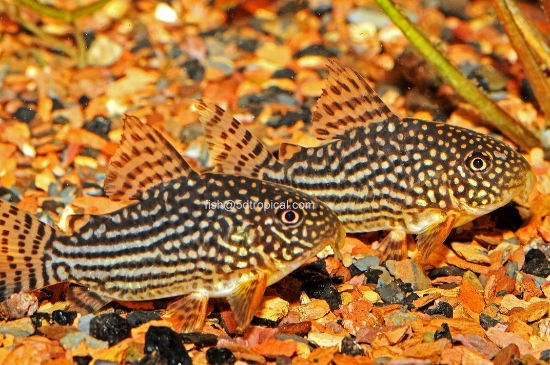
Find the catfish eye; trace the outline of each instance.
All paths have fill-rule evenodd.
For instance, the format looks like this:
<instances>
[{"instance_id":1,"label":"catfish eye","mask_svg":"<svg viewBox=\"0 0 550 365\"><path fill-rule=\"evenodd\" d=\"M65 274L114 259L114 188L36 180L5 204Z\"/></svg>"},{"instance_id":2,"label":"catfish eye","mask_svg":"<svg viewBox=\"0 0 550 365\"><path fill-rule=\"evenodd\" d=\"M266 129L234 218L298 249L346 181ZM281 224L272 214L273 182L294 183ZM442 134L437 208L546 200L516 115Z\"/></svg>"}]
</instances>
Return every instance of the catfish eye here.
<instances>
[{"instance_id":1,"label":"catfish eye","mask_svg":"<svg viewBox=\"0 0 550 365\"><path fill-rule=\"evenodd\" d=\"M490 167L491 162L491 158L486 154L482 152L478 151L473 151L465 160L467 167L473 172L482 172L486 170Z\"/></svg>"},{"instance_id":2,"label":"catfish eye","mask_svg":"<svg viewBox=\"0 0 550 365\"><path fill-rule=\"evenodd\" d=\"M288 226L296 225L301 219L302 218L302 214L301 212L297 210L288 209L286 210L282 210L278 212L278 216L282 223Z\"/></svg>"}]
</instances>

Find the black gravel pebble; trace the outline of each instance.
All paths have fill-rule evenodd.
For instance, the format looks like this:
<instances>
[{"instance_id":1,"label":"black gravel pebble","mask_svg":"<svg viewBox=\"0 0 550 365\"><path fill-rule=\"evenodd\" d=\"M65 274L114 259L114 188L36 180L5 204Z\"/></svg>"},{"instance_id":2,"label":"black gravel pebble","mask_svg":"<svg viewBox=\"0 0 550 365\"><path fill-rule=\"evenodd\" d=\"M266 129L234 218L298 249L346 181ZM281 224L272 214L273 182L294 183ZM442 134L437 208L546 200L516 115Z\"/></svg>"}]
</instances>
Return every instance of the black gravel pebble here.
<instances>
[{"instance_id":1,"label":"black gravel pebble","mask_svg":"<svg viewBox=\"0 0 550 365\"><path fill-rule=\"evenodd\" d=\"M453 318L453 307L448 303L444 301L439 301L437 305L435 306L429 307L421 312L430 315L442 315L447 318Z\"/></svg>"},{"instance_id":2,"label":"black gravel pebble","mask_svg":"<svg viewBox=\"0 0 550 365\"><path fill-rule=\"evenodd\" d=\"M326 264L324 260L318 260L293 273L293 277L297 278L302 281L301 290L305 292L311 298L323 299L328 303L331 310L335 310L339 308L341 304L341 297L333 282L338 279L330 276L326 270Z\"/></svg>"},{"instance_id":3,"label":"black gravel pebble","mask_svg":"<svg viewBox=\"0 0 550 365\"><path fill-rule=\"evenodd\" d=\"M115 313L103 313L93 318L90 322L90 335L98 339L106 341L112 346L117 343L130 336L130 327L127 320Z\"/></svg>"},{"instance_id":4,"label":"black gravel pebble","mask_svg":"<svg viewBox=\"0 0 550 365\"><path fill-rule=\"evenodd\" d=\"M531 102L536 105L538 105L538 103L536 95L531 85L531 84L525 76L521 81L520 84L520 94L523 101Z\"/></svg>"},{"instance_id":5,"label":"black gravel pebble","mask_svg":"<svg viewBox=\"0 0 550 365\"><path fill-rule=\"evenodd\" d=\"M292 69L288 68L284 68L275 71L272 76L273 79L281 78L294 79L296 76L296 72Z\"/></svg>"},{"instance_id":6,"label":"black gravel pebble","mask_svg":"<svg viewBox=\"0 0 550 365\"><path fill-rule=\"evenodd\" d=\"M229 349L216 347L212 347L206 351L207 362L211 365L232 365L237 361L234 355Z\"/></svg>"},{"instance_id":7,"label":"black gravel pebble","mask_svg":"<svg viewBox=\"0 0 550 365\"><path fill-rule=\"evenodd\" d=\"M311 9L311 12L318 17L324 16L323 15L331 12L332 10L333 9L331 4L320 4L315 8Z\"/></svg>"},{"instance_id":8,"label":"black gravel pebble","mask_svg":"<svg viewBox=\"0 0 550 365\"><path fill-rule=\"evenodd\" d=\"M403 304L407 305L408 309L411 310L414 308L415 308L413 302L414 301L420 298L419 295L413 292L413 293L408 294L403 301Z\"/></svg>"},{"instance_id":9,"label":"black gravel pebble","mask_svg":"<svg viewBox=\"0 0 550 365\"><path fill-rule=\"evenodd\" d=\"M191 359L187 352L179 335L168 327L161 327L151 326L148 330L145 336L145 345L144 352L147 354L157 353L157 355L166 360L167 365L192 365Z\"/></svg>"},{"instance_id":10,"label":"black gravel pebble","mask_svg":"<svg viewBox=\"0 0 550 365\"><path fill-rule=\"evenodd\" d=\"M38 312L31 316L31 320L33 324L33 326L37 329L41 327L42 326L42 322L45 321L49 323L51 323L51 317L49 313L44 313Z\"/></svg>"},{"instance_id":11,"label":"black gravel pebble","mask_svg":"<svg viewBox=\"0 0 550 365\"><path fill-rule=\"evenodd\" d=\"M183 53L180 47L176 44L172 44L170 48L167 52L167 56L170 58L175 58L173 59L180 57Z\"/></svg>"},{"instance_id":12,"label":"black gravel pebble","mask_svg":"<svg viewBox=\"0 0 550 365\"><path fill-rule=\"evenodd\" d=\"M89 131L102 137L106 138L111 128L111 120L107 117L99 115L95 117L90 121L86 122L83 127L84 129Z\"/></svg>"},{"instance_id":13,"label":"black gravel pebble","mask_svg":"<svg viewBox=\"0 0 550 365\"><path fill-rule=\"evenodd\" d=\"M140 360L137 364L138 365L168 365L168 364L167 360L163 358L156 354L154 355L147 355Z\"/></svg>"},{"instance_id":14,"label":"black gravel pebble","mask_svg":"<svg viewBox=\"0 0 550 365\"><path fill-rule=\"evenodd\" d=\"M515 206L511 205L507 205L500 208L491 213L490 217L495 223L495 227L498 229L515 231L520 228L523 223L521 216L518 210Z\"/></svg>"},{"instance_id":15,"label":"black gravel pebble","mask_svg":"<svg viewBox=\"0 0 550 365\"><path fill-rule=\"evenodd\" d=\"M498 324L499 322L499 320L491 317L488 315L484 313L481 313L479 318L480 320L480 325L486 330L490 329L489 328L494 326Z\"/></svg>"},{"instance_id":16,"label":"black gravel pebble","mask_svg":"<svg viewBox=\"0 0 550 365\"><path fill-rule=\"evenodd\" d=\"M56 98L52 98L52 111L59 110L59 109L63 109L64 107L60 100Z\"/></svg>"},{"instance_id":17,"label":"black gravel pebble","mask_svg":"<svg viewBox=\"0 0 550 365\"><path fill-rule=\"evenodd\" d=\"M364 355L364 351L350 336L346 336L342 341L341 345L341 349L340 352L351 356L360 356Z\"/></svg>"},{"instance_id":18,"label":"black gravel pebble","mask_svg":"<svg viewBox=\"0 0 550 365\"><path fill-rule=\"evenodd\" d=\"M357 268L358 267L354 265L356 264L351 264L348 268L352 277L354 277L359 275L363 273L363 271Z\"/></svg>"},{"instance_id":19,"label":"black gravel pebble","mask_svg":"<svg viewBox=\"0 0 550 365\"><path fill-rule=\"evenodd\" d=\"M58 115L54 117L52 121L53 121L54 124L60 125L64 125L68 123L69 123L69 121L66 117L61 115Z\"/></svg>"},{"instance_id":20,"label":"black gravel pebble","mask_svg":"<svg viewBox=\"0 0 550 365\"><path fill-rule=\"evenodd\" d=\"M72 325L77 316L77 312L75 311L70 311L54 310L52 313L52 320L61 325Z\"/></svg>"},{"instance_id":21,"label":"black gravel pebble","mask_svg":"<svg viewBox=\"0 0 550 365\"><path fill-rule=\"evenodd\" d=\"M439 9L445 16L449 17L451 16L456 17L462 20L469 20L468 12L465 10L468 3L466 0L442 0L438 2L439 6Z\"/></svg>"},{"instance_id":22,"label":"black gravel pebble","mask_svg":"<svg viewBox=\"0 0 550 365\"><path fill-rule=\"evenodd\" d=\"M137 310L139 311L134 311L128 314L126 318L131 328L137 327L143 324L153 320L160 320L161 318L158 313L157 313L153 311L141 311Z\"/></svg>"},{"instance_id":23,"label":"black gravel pebble","mask_svg":"<svg viewBox=\"0 0 550 365\"><path fill-rule=\"evenodd\" d=\"M92 43L95 39L95 33L92 31L86 31L82 34L85 40L86 48L89 48Z\"/></svg>"},{"instance_id":24,"label":"black gravel pebble","mask_svg":"<svg viewBox=\"0 0 550 365\"><path fill-rule=\"evenodd\" d=\"M341 298L340 294L333 283L330 279L324 281L318 282L307 282L302 284L302 289L308 296L312 298L323 299L328 303L331 310L335 310L339 308L341 304Z\"/></svg>"},{"instance_id":25,"label":"black gravel pebble","mask_svg":"<svg viewBox=\"0 0 550 365\"><path fill-rule=\"evenodd\" d=\"M130 50L131 53L135 53L142 49L147 48L152 48L152 44L150 40L148 38L145 38L138 40L136 43Z\"/></svg>"},{"instance_id":26,"label":"black gravel pebble","mask_svg":"<svg viewBox=\"0 0 550 365\"><path fill-rule=\"evenodd\" d=\"M287 1L289 2L284 2L281 7L277 10L277 15L281 17L282 17L289 14L293 16L298 12L308 7L308 2L306 1Z\"/></svg>"},{"instance_id":27,"label":"black gravel pebble","mask_svg":"<svg viewBox=\"0 0 550 365\"><path fill-rule=\"evenodd\" d=\"M258 48L259 42L258 40L251 38L241 38L237 40L236 45L241 49L245 51L252 52L253 52Z\"/></svg>"},{"instance_id":28,"label":"black gravel pebble","mask_svg":"<svg viewBox=\"0 0 550 365\"><path fill-rule=\"evenodd\" d=\"M458 276L462 277L466 271L459 268L450 266L442 266L444 267L439 267L429 271L428 276L432 280L439 277L454 276Z\"/></svg>"},{"instance_id":29,"label":"black gravel pebble","mask_svg":"<svg viewBox=\"0 0 550 365\"><path fill-rule=\"evenodd\" d=\"M550 275L550 261L544 258L535 258L526 263L523 268L523 272L536 276L542 277L546 277Z\"/></svg>"},{"instance_id":30,"label":"black gravel pebble","mask_svg":"<svg viewBox=\"0 0 550 365\"><path fill-rule=\"evenodd\" d=\"M294 56L296 58L300 58L305 56L312 55L326 57L333 57L337 55L337 52L327 49L324 45L318 44L320 45L312 45L305 48L301 50L296 52Z\"/></svg>"},{"instance_id":31,"label":"black gravel pebble","mask_svg":"<svg viewBox=\"0 0 550 365\"><path fill-rule=\"evenodd\" d=\"M34 118L37 112L29 107L24 107L22 106L17 109L13 115L13 117L21 121L26 123L30 123Z\"/></svg>"},{"instance_id":32,"label":"black gravel pebble","mask_svg":"<svg viewBox=\"0 0 550 365\"><path fill-rule=\"evenodd\" d=\"M93 358L91 356L87 355L88 356L75 356L73 357L73 361L78 365L87 365L91 362Z\"/></svg>"},{"instance_id":33,"label":"black gravel pebble","mask_svg":"<svg viewBox=\"0 0 550 365\"><path fill-rule=\"evenodd\" d=\"M265 318L253 317L252 322L251 320L251 325L257 326L261 326L270 328L274 328L278 327L278 322L276 321L270 320Z\"/></svg>"},{"instance_id":34,"label":"black gravel pebble","mask_svg":"<svg viewBox=\"0 0 550 365\"><path fill-rule=\"evenodd\" d=\"M79 104L83 107L87 107L91 99L86 95L82 95L78 100Z\"/></svg>"},{"instance_id":35,"label":"black gravel pebble","mask_svg":"<svg viewBox=\"0 0 550 365\"><path fill-rule=\"evenodd\" d=\"M538 249L532 249L528 251L525 256L525 262L529 262L534 259L546 259L546 256L543 251L542 251Z\"/></svg>"},{"instance_id":36,"label":"black gravel pebble","mask_svg":"<svg viewBox=\"0 0 550 365\"><path fill-rule=\"evenodd\" d=\"M366 284L377 284L379 280L380 276L383 272L382 270L370 267L367 271L364 272L365 276L365 280Z\"/></svg>"},{"instance_id":37,"label":"black gravel pebble","mask_svg":"<svg viewBox=\"0 0 550 365\"><path fill-rule=\"evenodd\" d=\"M380 296L382 300L386 303L396 304L399 303L403 303L404 298L405 300L404 283L399 279L397 279L392 281L389 285L384 286L375 288L375 290Z\"/></svg>"},{"instance_id":38,"label":"black gravel pebble","mask_svg":"<svg viewBox=\"0 0 550 365\"><path fill-rule=\"evenodd\" d=\"M449 327L447 323L442 323L441 325L441 329L436 330L434 334L434 340L436 341L443 338L447 338L448 339L452 342L452 338L451 333Z\"/></svg>"},{"instance_id":39,"label":"black gravel pebble","mask_svg":"<svg viewBox=\"0 0 550 365\"><path fill-rule=\"evenodd\" d=\"M540 360L545 361L550 361L550 348L549 350L545 350L541 352L540 356Z\"/></svg>"},{"instance_id":40,"label":"black gravel pebble","mask_svg":"<svg viewBox=\"0 0 550 365\"><path fill-rule=\"evenodd\" d=\"M205 68L201 65L199 61L195 59L191 59L186 61L182 64L182 69L183 67L186 71L187 75L193 80L197 81L201 81L203 79L205 71Z\"/></svg>"},{"instance_id":41,"label":"black gravel pebble","mask_svg":"<svg viewBox=\"0 0 550 365\"><path fill-rule=\"evenodd\" d=\"M44 202L42 204L42 209L46 210L50 212L57 212L58 209L60 209L60 213L62 211L65 206L66 205L62 203L54 200L52 199L47 199L49 200L44 200Z\"/></svg>"},{"instance_id":42,"label":"black gravel pebble","mask_svg":"<svg viewBox=\"0 0 550 365\"><path fill-rule=\"evenodd\" d=\"M184 333L180 335L184 343L193 343L196 347L211 346L215 345L218 340L218 336L212 334L196 332L189 333Z\"/></svg>"},{"instance_id":43,"label":"black gravel pebble","mask_svg":"<svg viewBox=\"0 0 550 365\"><path fill-rule=\"evenodd\" d=\"M292 126L297 122L301 120L308 122L311 120L311 113L309 108L301 108L297 111L290 111L282 115L274 115L268 120L266 124L271 127Z\"/></svg>"}]
</instances>

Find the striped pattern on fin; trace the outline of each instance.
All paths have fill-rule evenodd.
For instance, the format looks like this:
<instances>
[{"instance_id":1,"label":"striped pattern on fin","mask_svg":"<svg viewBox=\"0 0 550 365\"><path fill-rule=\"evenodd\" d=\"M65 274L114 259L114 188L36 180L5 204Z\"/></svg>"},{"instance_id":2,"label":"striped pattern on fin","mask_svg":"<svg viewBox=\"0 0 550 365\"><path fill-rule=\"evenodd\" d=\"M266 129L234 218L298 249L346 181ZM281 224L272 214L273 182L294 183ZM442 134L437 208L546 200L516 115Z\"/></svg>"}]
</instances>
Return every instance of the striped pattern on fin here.
<instances>
[{"instance_id":1,"label":"striped pattern on fin","mask_svg":"<svg viewBox=\"0 0 550 365\"><path fill-rule=\"evenodd\" d=\"M44 260L47 255L47 246L56 232L54 228L43 223L39 219L4 201L0 201L0 302L6 299L13 293L39 288L51 284L44 269Z\"/></svg>"},{"instance_id":2,"label":"striped pattern on fin","mask_svg":"<svg viewBox=\"0 0 550 365\"><path fill-rule=\"evenodd\" d=\"M343 139L351 131L368 123L380 122L392 119L399 120L384 103L358 72L349 67L345 67L333 60L329 60L328 67L328 77L326 85L316 104L316 110L313 115L313 126L317 138L321 140Z\"/></svg>"},{"instance_id":3,"label":"striped pattern on fin","mask_svg":"<svg viewBox=\"0 0 550 365\"><path fill-rule=\"evenodd\" d=\"M191 293L191 294L177 298L168 305L165 312L162 317L165 320L172 323L174 331L180 333L197 332L201 330L205 322L208 300L208 295L201 293Z\"/></svg>"},{"instance_id":4,"label":"striped pattern on fin","mask_svg":"<svg viewBox=\"0 0 550 365\"><path fill-rule=\"evenodd\" d=\"M71 285L68 289L67 294L67 300L70 304L69 306L69 310L73 310L84 315L85 314L93 313L98 311L113 300L102 296L84 287L75 285Z\"/></svg>"},{"instance_id":5,"label":"striped pattern on fin","mask_svg":"<svg viewBox=\"0 0 550 365\"><path fill-rule=\"evenodd\" d=\"M403 230L395 229L390 231L387 235L382 241L379 248L381 259L382 261L391 260L404 260L407 256L407 233Z\"/></svg>"},{"instance_id":6,"label":"striped pattern on fin","mask_svg":"<svg viewBox=\"0 0 550 365\"><path fill-rule=\"evenodd\" d=\"M105 193L113 200L118 201L138 200L145 191L159 184L164 183L179 177L185 177L191 174L196 174L179 153L158 131L151 126L143 123L135 116L124 115L124 126L121 144L110 162L109 169L104 184Z\"/></svg>"},{"instance_id":7,"label":"striped pattern on fin","mask_svg":"<svg viewBox=\"0 0 550 365\"><path fill-rule=\"evenodd\" d=\"M199 114L199 118L204 130L205 137L209 146L209 150L213 160L217 162L215 171L219 173L225 173L254 178L262 178L262 169L271 166L279 164L275 157L263 146L261 142L257 139L227 111L216 105L212 102L206 99L199 99L194 104Z\"/></svg>"},{"instance_id":8,"label":"striped pattern on fin","mask_svg":"<svg viewBox=\"0 0 550 365\"><path fill-rule=\"evenodd\" d=\"M261 271L251 272L248 278L244 279L227 298L237 323L242 328L246 328L254 316L262 300L267 284L267 275Z\"/></svg>"},{"instance_id":9,"label":"striped pattern on fin","mask_svg":"<svg viewBox=\"0 0 550 365\"><path fill-rule=\"evenodd\" d=\"M426 262L431 253L436 249L438 245L442 244L448 236L453 228L457 218L457 214L449 214L439 222L434 223L426 227L421 233L417 235L417 244L419 253L423 262Z\"/></svg>"}]
</instances>

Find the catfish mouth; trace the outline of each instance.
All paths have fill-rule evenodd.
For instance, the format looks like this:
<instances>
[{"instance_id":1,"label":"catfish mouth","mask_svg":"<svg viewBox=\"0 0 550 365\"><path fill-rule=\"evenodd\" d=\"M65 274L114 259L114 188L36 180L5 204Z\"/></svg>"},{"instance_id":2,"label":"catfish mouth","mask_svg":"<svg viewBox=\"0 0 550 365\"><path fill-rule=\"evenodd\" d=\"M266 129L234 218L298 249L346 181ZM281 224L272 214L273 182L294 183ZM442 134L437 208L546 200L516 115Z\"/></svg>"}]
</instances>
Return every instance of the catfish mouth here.
<instances>
[{"instance_id":1,"label":"catfish mouth","mask_svg":"<svg viewBox=\"0 0 550 365\"><path fill-rule=\"evenodd\" d=\"M523 188L522 192L516 195L517 198L514 201L518 200L519 205L525 205L528 203L528 199L537 182L537 178L536 175L532 169L530 169L523 183L514 187L514 190Z\"/></svg>"},{"instance_id":2,"label":"catfish mouth","mask_svg":"<svg viewBox=\"0 0 550 365\"><path fill-rule=\"evenodd\" d=\"M478 217L489 213L507 204L511 201L519 200L521 205L527 204L527 200L537 181L535 173L530 169L522 181L516 184L507 186L498 197L499 199L492 203L476 206L472 206L466 203L458 201L452 194L451 198L453 201L453 207L462 213L463 216L462 223L465 223Z\"/></svg>"}]
</instances>

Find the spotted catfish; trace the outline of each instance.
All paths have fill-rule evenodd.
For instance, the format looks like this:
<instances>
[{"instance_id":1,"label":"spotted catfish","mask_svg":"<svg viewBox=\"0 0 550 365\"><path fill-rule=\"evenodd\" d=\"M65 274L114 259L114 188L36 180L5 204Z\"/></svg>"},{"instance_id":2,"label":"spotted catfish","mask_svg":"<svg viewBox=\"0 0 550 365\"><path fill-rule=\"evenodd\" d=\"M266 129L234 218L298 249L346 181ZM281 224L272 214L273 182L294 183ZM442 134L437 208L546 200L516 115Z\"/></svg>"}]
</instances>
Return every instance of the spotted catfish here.
<instances>
[{"instance_id":1,"label":"spotted catfish","mask_svg":"<svg viewBox=\"0 0 550 365\"><path fill-rule=\"evenodd\" d=\"M285 161L279 161L248 131L226 111L207 100L199 100L196 104L213 159L217 162L217 171L258 178L291 186L319 198L338 214L348 233L386 230L390 231L381 244L382 255L386 258L402 259L406 254L406 234L417 234L417 244L424 261L438 244L444 241L453 227L459 226L508 203L517 195L525 197L532 189L536 178L528 162L518 153L502 142L471 130L446 124L412 119L400 119L390 111L359 73L334 61L329 61L327 83L317 103L313 119L313 126L318 139L330 141L322 146L309 148L286 144L281 145L279 157Z\"/></svg>"},{"instance_id":2,"label":"spotted catfish","mask_svg":"<svg viewBox=\"0 0 550 365\"><path fill-rule=\"evenodd\" d=\"M105 215L75 215L68 218L68 232L63 232L43 223L31 215L4 201L0 201L0 301L19 291L26 291L61 282L77 283L74 299L79 300L84 292L89 291L87 298L95 301L78 303L94 308L111 300L139 301L178 296L183 296L169 305L167 313L182 331L197 330L203 324L208 297L227 297L238 324L244 327L249 323L262 299L265 288L287 275L326 246L331 245L337 253L343 242L345 233L335 214L328 207L303 193L284 186L245 177L210 173L200 174L191 169L179 153L157 130L128 115L125 120L122 142L111 162L104 189L112 200L128 201L128 206Z\"/></svg>"}]
</instances>

